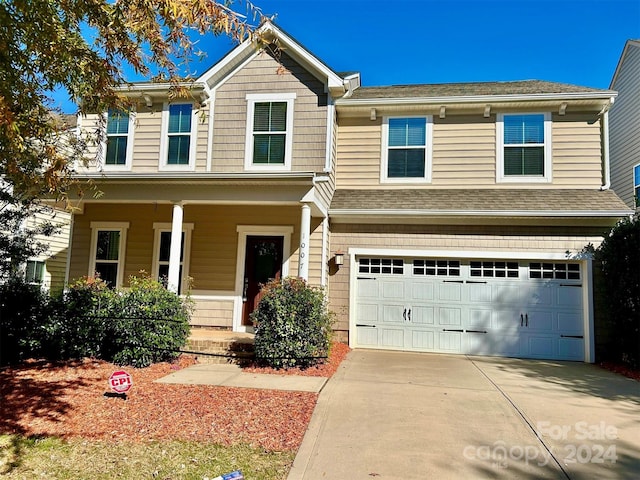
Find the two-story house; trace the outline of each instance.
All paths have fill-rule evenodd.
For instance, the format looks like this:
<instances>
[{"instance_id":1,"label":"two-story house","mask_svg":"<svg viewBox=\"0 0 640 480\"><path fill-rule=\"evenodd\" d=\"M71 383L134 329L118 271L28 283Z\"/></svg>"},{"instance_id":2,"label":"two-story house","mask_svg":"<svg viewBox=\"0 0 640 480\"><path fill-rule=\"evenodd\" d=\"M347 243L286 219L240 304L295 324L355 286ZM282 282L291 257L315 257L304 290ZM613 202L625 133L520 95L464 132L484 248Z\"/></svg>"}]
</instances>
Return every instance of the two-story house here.
<instances>
[{"instance_id":1,"label":"two-story house","mask_svg":"<svg viewBox=\"0 0 640 480\"><path fill-rule=\"evenodd\" d=\"M640 209L640 39L627 40L612 79L610 87L618 92L618 96L611 110L610 118L611 176L611 187L631 208Z\"/></svg>"},{"instance_id":2,"label":"two-story house","mask_svg":"<svg viewBox=\"0 0 640 480\"><path fill-rule=\"evenodd\" d=\"M593 315L591 262L583 247L601 242L602 236L628 208L604 183L602 174L608 170L607 115L615 92L537 81L362 88L358 73L338 74L276 26L268 22L261 28L278 40L278 51L245 43L238 46L190 85L193 99L168 99L168 84L135 84L124 92L139 101L135 111L98 113L106 117L106 142L97 149L99 161L81 174L95 181L103 196L84 200L82 211L74 215L69 279L96 273L114 285L126 285L127 277L142 270L167 279L168 287L183 293L189 289L196 303L193 325L250 331L249 315L259 300L259 284L269 279L293 274L328 288L330 308L337 313L336 335L354 347L568 359L593 361ZM96 128L98 114L81 119L83 128Z\"/></svg>"}]
</instances>

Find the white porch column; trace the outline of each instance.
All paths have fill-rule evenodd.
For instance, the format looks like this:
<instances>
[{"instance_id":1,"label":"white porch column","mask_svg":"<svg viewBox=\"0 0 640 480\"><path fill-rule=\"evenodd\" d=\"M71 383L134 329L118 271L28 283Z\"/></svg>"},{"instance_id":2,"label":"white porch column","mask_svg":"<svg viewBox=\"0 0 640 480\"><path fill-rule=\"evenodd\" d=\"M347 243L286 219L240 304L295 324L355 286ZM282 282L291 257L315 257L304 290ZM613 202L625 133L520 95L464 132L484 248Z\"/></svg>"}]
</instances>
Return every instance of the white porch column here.
<instances>
[{"instance_id":1,"label":"white porch column","mask_svg":"<svg viewBox=\"0 0 640 480\"><path fill-rule=\"evenodd\" d=\"M177 202L173 204L172 226L169 259L168 282L167 288L171 291L178 293L178 289L180 272L180 266L182 235L183 213L183 206L181 202Z\"/></svg>"},{"instance_id":2,"label":"white porch column","mask_svg":"<svg viewBox=\"0 0 640 480\"><path fill-rule=\"evenodd\" d=\"M311 215L311 207L307 204L302 205L300 232L299 259L298 272L298 276L304 280L308 280L309 266L309 243L310 237Z\"/></svg>"}]
</instances>

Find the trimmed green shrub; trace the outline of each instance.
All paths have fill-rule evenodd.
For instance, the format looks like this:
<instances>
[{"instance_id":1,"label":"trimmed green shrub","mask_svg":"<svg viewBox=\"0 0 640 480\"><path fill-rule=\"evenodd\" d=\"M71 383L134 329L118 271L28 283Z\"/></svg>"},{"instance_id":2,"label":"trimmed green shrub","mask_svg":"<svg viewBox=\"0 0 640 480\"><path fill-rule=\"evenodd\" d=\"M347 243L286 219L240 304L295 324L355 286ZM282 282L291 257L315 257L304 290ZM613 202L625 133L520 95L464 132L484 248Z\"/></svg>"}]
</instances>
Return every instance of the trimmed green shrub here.
<instances>
[{"instance_id":1,"label":"trimmed green shrub","mask_svg":"<svg viewBox=\"0 0 640 480\"><path fill-rule=\"evenodd\" d=\"M118 292L111 298L107 315L112 322L109 326L109 334L113 342L113 355L110 360L117 364L143 367L158 362L171 360L179 356L179 350L186 344L190 331L189 320L192 308L190 299L184 300L176 294L167 290L160 282L147 278L130 277L130 289Z\"/></svg>"},{"instance_id":2,"label":"trimmed green shrub","mask_svg":"<svg viewBox=\"0 0 640 480\"><path fill-rule=\"evenodd\" d=\"M256 326L255 341L255 356L259 363L276 368L300 367L305 368L323 362L328 355L331 340L333 317L328 310L325 293L322 288L309 286L304 280L297 278L287 278L281 281L275 280L263 286L262 297L256 310L252 313L251 318Z\"/></svg>"},{"instance_id":3,"label":"trimmed green shrub","mask_svg":"<svg viewBox=\"0 0 640 480\"><path fill-rule=\"evenodd\" d=\"M48 315L48 296L42 292L40 286L27 284L22 278L11 277L5 282L0 285L0 365L14 364L31 357L40 356L41 352L43 331L41 327Z\"/></svg>"},{"instance_id":4,"label":"trimmed green shrub","mask_svg":"<svg viewBox=\"0 0 640 480\"><path fill-rule=\"evenodd\" d=\"M596 259L601 262L604 293L603 297L606 308L607 322L613 330L612 338L614 345L612 351L615 356L612 360L620 361L636 368L640 368L640 216L633 219L625 219L617 224L596 251Z\"/></svg>"}]
</instances>

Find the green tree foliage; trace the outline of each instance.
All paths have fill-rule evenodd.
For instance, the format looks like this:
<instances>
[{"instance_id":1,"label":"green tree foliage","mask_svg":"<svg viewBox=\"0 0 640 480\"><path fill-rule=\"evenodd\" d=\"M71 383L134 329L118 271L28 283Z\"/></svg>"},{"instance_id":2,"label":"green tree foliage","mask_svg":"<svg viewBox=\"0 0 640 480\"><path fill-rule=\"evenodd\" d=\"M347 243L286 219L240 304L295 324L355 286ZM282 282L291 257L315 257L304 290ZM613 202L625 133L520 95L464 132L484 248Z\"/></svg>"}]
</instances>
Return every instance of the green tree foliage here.
<instances>
[{"instance_id":1,"label":"green tree foliage","mask_svg":"<svg viewBox=\"0 0 640 480\"><path fill-rule=\"evenodd\" d=\"M604 299L609 324L614 331L613 335L615 360L621 361L630 365L635 368L640 368L640 216L633 219L625 219L617 224L596 251L596 259L601 262L603 279Z\"/></svg>"},{"instance_id":2,"label":"green tree foliage","mask_svg":"<svg viewBox=\"0 0 640 480\"><path fill-rule=\"evenodd\" d=\"M200 0L0 0L0 279L13 272L15 266L32 254L30 238L35 233L47 233L46 227L40 232L32 232L24 228L24 219L38 209L40 198L66 199L73 176L75 163L84 160L86 145L68 134L68 127L52 109L51 93L55 91L66 91L72 100L79 104L79 114L129 106L127 101L118 94L118 88L125 83L124 72L128 71L151 80L170 82L174 86L173 95L189 95L185 84L188 59L195 57L195 41L198 35L226 35L239 42L254 35L255 29L251 22L261 22L263 17L259 9L247 2L248 18L231 9L229 1Z\"/></svg>"},{"instance_id":3,"label":"green tree foliage","mask_svg":"<svg viewBox=\"0 0 640 480\"><path fill-rule=\"evenodd\" d=\"M256 325L255 344L255 356L259 362L276 368L301 367L305 368L323 362L328 356L332 332L333 317L328 309L326 297L323 289L310 286L301 278L287 278L281 281L274 280L263 287L262 296L258 307L252 314L252 319Z\"/></svg>"}]
</instances>

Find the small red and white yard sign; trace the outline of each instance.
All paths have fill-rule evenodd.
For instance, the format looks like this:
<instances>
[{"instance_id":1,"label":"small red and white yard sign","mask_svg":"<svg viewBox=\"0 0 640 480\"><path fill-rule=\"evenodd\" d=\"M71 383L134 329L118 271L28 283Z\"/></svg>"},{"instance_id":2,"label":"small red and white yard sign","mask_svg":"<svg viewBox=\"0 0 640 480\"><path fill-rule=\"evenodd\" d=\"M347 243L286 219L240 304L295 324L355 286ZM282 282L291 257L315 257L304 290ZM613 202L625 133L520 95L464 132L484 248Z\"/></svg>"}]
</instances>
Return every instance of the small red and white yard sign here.
<instances>
[{"instance_id":1,"label":"small red and white yard sign","mask_svg":"<svg viewBox=\"0 0 640 480\"><path fill-rule=\"evenodd\" d=\"M130 374L122 370L123 371L117 371L112 373L109 379L109 384L112 390L118 393L125 393L132 387L133 383L132 378Z\"/></svg>"}]
</instances>

